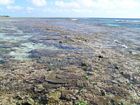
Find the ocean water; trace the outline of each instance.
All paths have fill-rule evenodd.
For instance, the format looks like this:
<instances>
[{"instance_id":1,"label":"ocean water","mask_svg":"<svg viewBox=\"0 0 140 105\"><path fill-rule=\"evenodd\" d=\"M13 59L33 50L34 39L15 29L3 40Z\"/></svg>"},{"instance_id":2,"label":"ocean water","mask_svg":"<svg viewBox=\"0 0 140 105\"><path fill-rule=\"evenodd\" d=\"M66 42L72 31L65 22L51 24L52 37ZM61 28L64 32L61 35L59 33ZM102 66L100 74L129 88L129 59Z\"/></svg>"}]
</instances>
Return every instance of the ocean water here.
<instances>
[{"instance_id":1,"label":"ocean water","mask_svg":"<svg viewBox=\"0 0 140 105\"><path fill-rule=\"evenodd\" d=\"M72 51L77 50L82 51L82 49L78 48L75 47L77 46L66 45L62 45L58 43L61 38L62 38L59 34L58 32L45 30L42 28L38 28L34 27L38 24L41 24L44 28L46 24L52 26L59 27L58 30L68 31L72 33L83 34L87 35L101 34L102 36L102 46L99 47L110 48L123 52L124 53L140 54L140 19L122 19L112 18L114 19L108 18L50 18L52 19L46 18L12 18L4 20L0 20L0 62L3 63L3 60L7 59L22 60L29 60L29 56L31 56L31 52L35 52L39 50L46 51L50 51L54 52L61 51Z\"/></svg>"},{"instance_id":2,"label":"ocean water","mask_svg":"<svg viewBox=\"0 0 140 105\"><path fill-rule=\"evenodd\" d=\"M126 53L132 52L134 54L139 54L140 52L140 19L136 19L118 18L68 18L70 19L64 18L66 19L57 19L57 22L56 20L54 24L53 21L51 24L59 26L61 26L67 30L76 32L86 34L86 35L99 33L104 34L103 42L102 42L104 46L101 47L104 47L111 48L122 51ZM52 20L54 19L49 19Z\"/></svg>"},{"instance_id":3,"label":"ocean water","mask_svg":"<svg viewBox=\"0 0 140 105\"><path fill-rule=\"evenodd\" d=\"M120 18L82 18L84 19L79 19L77 20L78 22L90 25L96 25L105 26L114 27L118 27L123 28L121 27L126 28L124 27L131 28L140 28L140 19L134 19Z\"/></svg>"},{"instance_id":4,"label":"ocean water","mask_svg":"<svg viewBox=\"0 0 140 105\"><path fill-rule=\"evenodd\" d=\"M106 39L104 43L105 46L103 47L107 47L107 46L118 50L122 50L128 52L132 52L134 54L140 54L140 19L133 19L117 18L84 18L80 19L75 19L71 21L75 21L75 22L90 26L97 26L99 29L100 27L99 32L102 32L106 34L105 36L106 38L104 39ZM95 32L96 27L91 28L91 30L94 30L90 32Z\"/></svg>"}]
</instances>

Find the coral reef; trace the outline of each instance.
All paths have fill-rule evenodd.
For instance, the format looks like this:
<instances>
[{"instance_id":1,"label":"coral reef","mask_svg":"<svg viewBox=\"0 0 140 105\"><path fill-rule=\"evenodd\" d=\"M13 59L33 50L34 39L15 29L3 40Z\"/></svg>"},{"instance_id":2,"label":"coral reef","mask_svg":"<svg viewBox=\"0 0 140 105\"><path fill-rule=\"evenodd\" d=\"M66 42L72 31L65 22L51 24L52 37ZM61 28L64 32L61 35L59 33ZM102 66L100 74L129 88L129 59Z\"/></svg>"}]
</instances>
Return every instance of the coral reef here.
<instances>
[{"instance_id":1,"label":"coral reef","mask_svg":"<svg viewBox=\"0 0 140 105\"><path fill-rule=\"evenodd\" d=\"M60 25L55 25L55 20L51 21L35 20L27 20L22 19L20 20L14 20L6 22L1 22L0 26L4 28L0 28L0 95L0 105L140 105L140 62L137 55L137 59L135 59L135 55L111 48L103 47L105 39L106 41L105 33L102 33L102 29L105 27L101 27L101 32L91 33L84 33L79 30L73 30L67 29ZM6 31L4 27L9 27Z\"/></svg>"}]
</instances>

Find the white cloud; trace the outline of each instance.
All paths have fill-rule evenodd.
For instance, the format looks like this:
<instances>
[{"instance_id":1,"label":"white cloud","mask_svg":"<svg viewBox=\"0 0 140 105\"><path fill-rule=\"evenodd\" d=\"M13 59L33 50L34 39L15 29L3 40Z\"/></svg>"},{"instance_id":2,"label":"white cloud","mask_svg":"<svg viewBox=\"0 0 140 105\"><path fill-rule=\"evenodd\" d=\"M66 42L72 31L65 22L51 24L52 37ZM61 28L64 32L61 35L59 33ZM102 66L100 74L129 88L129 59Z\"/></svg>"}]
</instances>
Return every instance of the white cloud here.
<instances>
[{"instance_id":1,"label":"white cloud","mask_svg":"<svg viewBox=\"0 0 140 105\"><path fill-rule=\"evenodd\" d=\"M34 6L41 7L46 6L47 2L46 0L31 0L31 1Z\"/></svg>"},{"instance_id":2,"label":"white cloud","mask_svg":"<svg viewBox=\"0 0 140 105\"><path fill-rule=\"evenodd\" d=\"M65 2L62 0L61 1L57 1L55 2L55 6L66 9L75 9L80 8L80 5L76 2Z\"/></svg>"},{"instance_id":3,"label":"white cloud","mask_svg":"<svg viewBox=\"0 0 140 105\"><path fill-rule=\"evenodd\" d=\"M68 0L70 1L62 0L56 0L55 2L55 6L59 9L63 10L64 12L64 10L68 12L72 12L72 11L76 12L76 13L81 15L82 13L82 16L87 16L85 15L89 16L110 17L139 17L140 15L139 16L140 4L140 0Z\"/></svg>"},{"instance_id":4,"label":"white cloud","mask_svg":"<svg viewBox=\"0 0 140 105\"><path fill-rule=\"evenodd\" d=\"M15 0L0 0L0 5L9 5L15 2L13 1Z\"/></svg>"},{"instance_id":5,"label":"white cloud","mask_svg":"<svg viewBox=\"0 0 140 105\"><path fill-rule=\"evenodd\" d=\"M27 7L26 9L27 13L32 13L34 10L34 8L32 7Z\"/></svg>"},{"instance_id":6,"label":"white cloud","mask_svg":"<svg viewBox=\"0 0 140 105\"><path fill-rule=\"evenodd\" d=\"M75 0L67 2L63 0L58 0L55 2L55 6L62 8L69 9L78 9L87 8L85 9L90 8L92 7L94 2L92 1L94 0Z\"/></svg>"},{"instance_id":7,"label":"white cloud","mask_svg":"<svg viewBox=\"0 0 140 105\"><path fill-rule=\"evenodd\" d=\"M39 11L41 15L45 12L46 14L48 11L48 15L59 16L69 16L86 17L90 16L101 17L140 17L139 11L140 9L140 0L26 0L24 1L28 4L22 5L20 3L16 4L16 1L18 0L0 0L0 5L5 5L0 7L1 9L1 11L7 10L9 12L13 11L19 13L23 13L38 14Z\"/></svg>"},{"instance_id":8,"label":"white cloud","mask_svg":"<svg viewBox=\"0 0 140 105\"><path fill-rule=\"evenodd\" d=\"M98 8L99 10L104 9L109 9L107 10L111 9L109 10L114 9L127 9L125 8L130 9L135 8L140 6L140 1L138 0L71 0L66 2L65 0L57 0L55 3L56 6L61 8L68 9L87 9L85 10L89 9L93 9L93 10Z\"/></svg>"},{"instance_id":9,"label":"white cloud","mask_svg":"<svg viewBox=\"0 0 140 105\"><path fill-rule=\"evenodd\" d=\"M107 10L111 9L110 10L116 9L117 10L126 9L130 9L138 7L140 5L140 1L139 3L138 0L97 0L95 3L95 7L99 9L99 8L104 9L109 9Z\"/></svg>"},{"instance_id":10,"label":"white cloud","mask_svg":"<svg viewBox=\"0 0 140 105\"><path fill-rule=\"evenodd\" d=\"M11 12L20 13L18 12L25 13L31 13L35 10L34 9L33 7L24 7L17 5L9 5L5 7L7 8L6 9Z\"/></svg>"},{"instance_id":11,"label":"white cloud","mask_svg":"<svg viewBox=\"0 0 140 105\"><path fill-rule=\"evenodd\" d=\"M93 7L94 5L94 1L92 0L77 0L77 5L78 3L80 7L83 8L87 8L88 9Z\"/></svg>"},{"instance_id":12,"label":"white cloud","mask_svg":"<svg viewBox=\"0 0 140 105\"><path fill-rule=\"evenodd\" d=\"M8 10L13 11L19 11L23 10L23 7L17 5L15 6L10 5L6 7Z\"/></svg>"}]
</instances>

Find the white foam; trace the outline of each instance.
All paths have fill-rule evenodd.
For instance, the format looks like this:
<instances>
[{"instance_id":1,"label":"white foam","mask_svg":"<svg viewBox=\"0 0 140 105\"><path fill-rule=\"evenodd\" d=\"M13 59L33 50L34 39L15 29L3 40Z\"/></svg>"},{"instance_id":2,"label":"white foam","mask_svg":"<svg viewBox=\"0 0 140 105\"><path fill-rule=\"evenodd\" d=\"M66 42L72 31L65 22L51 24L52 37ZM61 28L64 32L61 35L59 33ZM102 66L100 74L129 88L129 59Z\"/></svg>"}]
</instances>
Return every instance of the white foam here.
<instances>
[{"instance_id":1,"label":"white foam","mask_svg":"<svg viewBox=\"0 0 140 105\"><path fill-rule=\"evenodd\" d=\"M77 19L70 19L73 21L79 20Z\"/></svg>"},{"instance_id":2,"label":"white foam","mask_svg":"<svg viewBox=\"0 0 140 105\"><path fill-rule=\"evenodd\" d=\"M120 45L124 48L128 48L128 45L127 47L124 43L123 45Z\"/></svg>"}]
</instances>

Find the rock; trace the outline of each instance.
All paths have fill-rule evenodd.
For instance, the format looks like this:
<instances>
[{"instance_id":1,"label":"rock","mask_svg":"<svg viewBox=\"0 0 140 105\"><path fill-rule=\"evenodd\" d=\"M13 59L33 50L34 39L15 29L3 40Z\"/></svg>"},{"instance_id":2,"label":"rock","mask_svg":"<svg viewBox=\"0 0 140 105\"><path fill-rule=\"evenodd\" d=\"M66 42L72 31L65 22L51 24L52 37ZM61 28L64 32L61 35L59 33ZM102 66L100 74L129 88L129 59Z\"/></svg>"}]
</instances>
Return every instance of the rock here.
<instances>
[{"instance_id":1,"label":"rock","mask_svg":"<svg viewBox=\"0 0 140 105\"><path fill-rule=\"evenodd\" d=\"M61 92L59 91L54 91L56 92L52 92L48 94L48 98L51 98L55 100L59 100L59 99L61 96Z\"/></svg>"},{"instance_id":2,"label":"rock","mask_svg":"<svg viewBox=\"0 0 140 105\"><path fill-rule=\"evenodd\" d=\"M29 102L25 102L20 105L34 105L29 103L27 103Z\"/></svg>"},{"instance_id":3,"label":"rock","mask_svg":"<svg viewBox=\"0 0 140 105\"><path fill-rule=\"evenodd\" d=\"M59 105L59 101L61 96L61 92L59 91L55 91L48 94L48 105Z\"/></svg>"},{"instance_id":4,"label":"rock","mask_svg":"<svg viewBox=\"0 0 140 105\"><path fill-rule=\"evenodd\" d=\"M37 92L41 92L45 90L45 89L42 84L38 84L40 85L37 85L34 87L34 91Z\"/></svg>"},{"instance_id":5,"label":"rock","mask_svg":"<svg viewBox=\"0 0 140 105\"><path fill-rule=\"evenodd\" d=\"M81 100L75 103L77 104L74 105L87 105L89 104L85 101Z\"/></svg>"},{"instance_id":6,"label":"rock","mask_svg":"<svg viewBox=\"0 0 140 105\"><path fill-rule=\"evenodd\" d=\"M22 100L23 98L19 95L18 95L13 98L17 100Z\"/></svg>"},{"instance_id":7,"label":"rock","mask_svg":"<svg viewBox=\"0 0 140 105\"><path fill-rule=\"evenodd\" d=\"M109 68L112 68L114 70L115 69L116 70L120 69L119 68L117 64L109 64Z\"/></svg>"},{"instance_id":8,"label":"rock","mask_svg":"<svg viewBox=\"0 0 140 105\"><path fill-rule=\"evenodd\" d=\"M120 73L126 78L130 80L131 79L131 75L127 73L123 72Z\"/></svg>"},{"instance_id":9,"label":"rock","mask_svg":"<svg viewBox=\"0 0 140 105\"><path fill-rule=\"evenodd\" d=\"M91 100L90 105L100 105L98 104L93 101L92 102Z\"/></svg>"},{"instance_id":10,"label":"rock","mask_svg":"<svg viewBox=\"0 0 140 105\"><path fill-rule=\"evenodd\" d=\"M86 71L93 71L91 65L87 64L83 62L81 64L83 70Z\"/></svg>"},{"instance_id":11,"label":"rock","mask_svg":"<svg viewBox=\"0 0 140 105\"><path fill-rule=\"evenodd\" d=\"M106 93L110 93L121 97L125 97L131 93L128 93L125 89L118 87L112 86L114 87L109 87L105 89Z\"/></svg>"},{"instance_id":12,"label":"rock","mask_svg":"<svg viewBox=\"0 0 140 105\"><path fill-rule=\"evenodd\" d=\"M89 85L89 82L85 80L77 80L76 86L81 88L86 87L90 86Z\"/></svg>"},{"instance_id":13,"label":"rock","mask_svg":"<svg viewBox=\"0 0 140 105\"><path fill-rule=\"evenodd\" d=\"M105 57L101 56L103 55L98 55L98 59L99 57L100 59Z\"/></svg>"},{"instance_id":14,"label":"rock","mask_svg":"<svg viewBox=\"0 0 140 105\"><path fill-rule=\"evenodd\" d=\"M71 91L67 91L65 90L61 92L61 96L60 99L68 101L76 100L77 99L73 96Z\"/></svg>"},{"instance_id":15,"label":"rock","mask_svg":"<svg viewBox=\"0 0 140 105\"><path fill-rule=\"evenodd\" d=\"M0 64L4 64L5 62L5 61L0 59Z\"/></svg>"},{"instance_id":16,"label":"rock","mask_svg":"<svg viewBox=\"0 0 140 105\"><path fill-rule=\"evenodd\" d=\"M86 63L82 62L81 64L82 68L84 66L88 66Z\"/></svg>"},{"instance_id":17,"label":"rock","mask_svg":"<svg viewBox=\"0 0 140 105\"><path fill-rule=\"evenodd\" d=\"M58 42L61 44L64 42L60 41Z\"/></svg>"},{"instance_id":18,"label":"rock","mask_svg":"<svg viewBox=\"0 0 140 105\"><path fill-rule=\"evenodd\" d=\"M16 104L17 105L36 105L35 101L31 98L29 96L28 98L24 100L25 99L21 100L18 100Z\"/></svg>"},{"instance_id":19,"label":"rock","mask_svg":"<svg viewBox=\"0 0 140 105\"><path fill-rule=\"evenodd\" d=\"M46 82L45 81L45 76L41 76L43 77L36 78L35 81L35 82L40 83Z\"/></svg>"},{"instance_id":20,"label":"rock","mask_svg":"<svg viewBox=\"0 0 140 105\"><path fill-rule=\"evenodd\" d=\"M138 76L133 76L132 81L137 84L140 84L140 77Z\"/></svg>"},{"instance_id":21,"label":"rock","mask_svg":"<svg viewBox=\"0 0 140 105\"><path fill-rule=\"evenodd\" d=\"M53 80L47 79L46 81L51 84L66 84L66 82L60 79Z\"/></svg>"},{"instance_id":22,"label":"rock","mask_svg":"<svg viewBox=\"0 0 140 105\"><path fill-rule=\"evenodd\" d=\"M114 69L118 69L120 68L116 65L118 64L113 64Z\"/></svg>"},{"instance_id":23,"label":"rock","mask_svg":"<svg viewBox=\"0 0 140 105\"><path fill-rule=\"evenodd\" d=\"M77 40L87 42L87 41L88 40L83 37L76 37Z\"/></svg>"},{"instance_id":24,"label":"rock","mask_svg":"<svg viewBox=\"0 0 140 105\"><path fill-rule=\"evenodd\" d=\"M104 90L101 90L101 95L103 96L107 95L106 94Z\"/></svg>"},{"instance_id":25,"label":"rock","mask_svg":"<svg viewBox=\"0 0 140 105\"><path fill-rule=\"evenodd\" d=\"M87 71L87 73L86 71L87 75L93 75L95 73L91 71Z\"/></svg>"},{"instance_id":26,"label":"rock","mask_svg":"<svg viewBox=\"0 0 140 105\"><path fill-rule=\"evenodd\" d=\"M117 101L118 100L111 99L108 104L109 105L124 105L124 104ZM125 105L127 105L126 103Z\"/></svg>"},{"instance_id":27,"label":"rock","mask_svg":"<svg viewBox=\"0 0 140 105\"><path fill-rule=\"evenodd\" d=\"M84 99L88 101L93 101L94 97L95 96L91 93L93 92L83 92L82 94L84 95Z\"/></svg>"}]
</instances>

